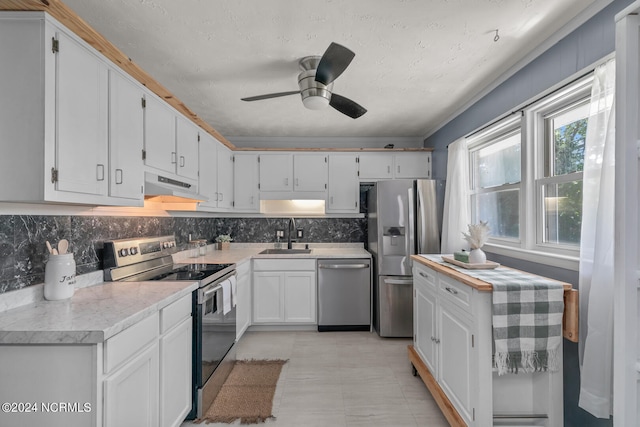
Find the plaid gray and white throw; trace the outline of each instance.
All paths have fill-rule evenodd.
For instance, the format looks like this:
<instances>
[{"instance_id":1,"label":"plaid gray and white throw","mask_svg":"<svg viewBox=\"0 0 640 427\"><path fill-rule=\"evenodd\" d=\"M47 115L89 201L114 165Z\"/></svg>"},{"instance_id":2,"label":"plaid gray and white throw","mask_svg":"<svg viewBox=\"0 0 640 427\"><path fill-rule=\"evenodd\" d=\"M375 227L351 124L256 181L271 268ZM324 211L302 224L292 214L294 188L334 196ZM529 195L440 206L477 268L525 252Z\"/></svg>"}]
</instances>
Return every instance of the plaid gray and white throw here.
<instances>
[{"instance_id":1,"label":"plaid gray and white throw","mask_svg":"<svg viewBox=\"0 0 640 427\"><path fill-rule=\"evenodd\" d=\"M495 349L494 360L499 376L508 373L547 371L557 371L562 363L560 355L562 340L562 320L564 308L563 294L564 290L560 283L536 275L501 267L491 270L468 270L442 261L441 257L423 256L428 259L489 283L493 285L493 329Z\"/></svg>"},{"instance_id":2,"label":"plaid gray and white throw","mask_svg":"<svg viewBox=\"0 0 640 427\"><path fill-rule=\"evenodd\" d=\"M560 354L562 341L562 319L564 307L562 285L542 280L534 281L501 283L493 282L493 329L495 348L494 360L499 376L508 373L547 371L557 371L561 362Z\"/></svg>"}]
</instances>

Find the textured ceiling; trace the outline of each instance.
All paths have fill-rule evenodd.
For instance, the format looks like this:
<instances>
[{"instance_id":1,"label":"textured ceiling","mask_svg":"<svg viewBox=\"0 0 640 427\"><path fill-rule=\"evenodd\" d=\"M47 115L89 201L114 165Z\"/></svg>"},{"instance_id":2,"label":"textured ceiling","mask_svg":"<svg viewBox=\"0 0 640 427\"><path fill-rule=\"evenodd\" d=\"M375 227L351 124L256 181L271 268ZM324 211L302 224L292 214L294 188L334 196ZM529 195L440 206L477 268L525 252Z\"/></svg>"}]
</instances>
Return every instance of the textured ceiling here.
<instances>
[{"instance_id":1,"label":"textured ceiling","mask_svg":"<svg viewBox=\"0 0 640 427\"><path fill-rule=\"evenodd\" d=\"M487 86L580 12L592 4L593 0L214 0L62 0L74 11L168 89L198 115L226 137L331 137L424 137ZM299 95L245 103L240 98L268 93L297 90L298 59L310 55L321 55L332 40L349 48L357 54L348 69L334 82L334 92L351 99L368 109L368 113L354 121L331 108L318 111L304 109ZM497 28L500 39L494 42Z\"/></svg>"}]
</instances>

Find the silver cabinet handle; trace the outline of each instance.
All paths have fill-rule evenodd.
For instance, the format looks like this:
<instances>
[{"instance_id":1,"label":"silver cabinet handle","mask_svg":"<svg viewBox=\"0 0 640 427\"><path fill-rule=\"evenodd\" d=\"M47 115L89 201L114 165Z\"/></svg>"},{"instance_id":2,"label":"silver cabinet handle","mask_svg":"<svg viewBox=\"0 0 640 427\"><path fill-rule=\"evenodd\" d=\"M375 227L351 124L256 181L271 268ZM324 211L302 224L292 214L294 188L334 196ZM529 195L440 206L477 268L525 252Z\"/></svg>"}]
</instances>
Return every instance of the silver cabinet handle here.
<instances>
[{"instance_id":1,"label":"silver cabinet handle","mask_svg":"<svg viewBox=\"0 0 640 427\"><path fill-rule=\"evenodd\" d=\"M335 269L357 269L368 268L370 264L361 263L359 264L318 264L318 268Z\"/></svg>"},{"instance_id":2,"label":"silver cabinet handle","mask_svg":"<svg viewBox=\"0 0 640 427\"><path fill-rule=\"evenodd\" d=\"M397 168L397 173L400 173L400 165L398 165Z\"/></svg>"},{"instance_id":3,"label":"silver cabinet handle","mask_svg":"<svg viewBox=\"0 0 640 427\"><path fill-rule=\"evenodd\" d=\"M330 196L330 205L333 205L334 203L334 196Z\"/></svg>"},{"instance_id":4,"label":"silver cabinet handle","mask_svg":"<svg viewBox=\"0 0 640 427\"><path fill-rule=\"evenodd\" d=\"M223 201L223 193L219 193L220 195L220 199L217 201Z\"/></svg>"},{"instance_id":5,"label":"silver cabinet handle","mask_svg":"<svg viewBox=\"0 0 640 427\"><path fill-rule=\"evenodd\" d=\"M180 167L184 167L185 165L185 158L184 156L180 156Z\"/></svg>"},{"instance_id":6,"label":"silver cabinet handle","mask_svg":"<svg viewBox=\"0 0 640 427\"><path fill-rule=\"evenodd\" d=\"M103 181L105 177L104 170L104 165L102 164L97 164L96 172L97 176L96 175L97 181Z\"/></svg>"},{"instance_id":7,"label":"silver cabinet handle","mask_svg":"<svg viewBox=\"0 0 640 427\"><path fill-rule=\"evenodd\" d=\"M389 164L387 168L387 173L390 174L391 173L390 168L391 170L391 166Z\"/></svg>"},{"instance_id":8,"label":"silver cabinet handle","mask_svg":"<svg viewBox=\"0 0 640 427\"><path fill-rule=\"evenodd\" d=\"M429 276L428 276L422 272L419 272L419 275L425 278L429 279Z\"/></svg>"},{"instance_id":9,"label":"silver cabinet handle","mask_svg":"<svg viewBox=\"0 0 640 427\"><path fill-rule=\"evenodd\" d=\"M446 290L450 293L454 295L457 295L458 293L459 292L455 289L450 287L445 287Z\"/></svg>"},{"instance_id":10,"label":"silver cabinet handle","mask_svg":"<svg viewBox=\"0 0 640 427\"><path fill-rule=\"evenodd\" d=\"M123 182L123 170L121 169L115 169L115 183L118 184L122 184Z\"/></svg>"},{"instance_id":11,"label":"silver cabinet handle","mask_svg":"<svg viewBox=\"0 0 640 427\"><path fill-rule=\"evenodd\" d=\"M176 156L176 152L171 152L171 162L172 164L176 164L177 162Z\"/></svg>"},{"instance_id":12,"label":"silver cabinet handle","mask_svg":"<svg viewBox=\"0 0 640 427\"><path fill-rule=\"evenodd\" d=\"M432 336L431 338L431 342L432 341L437 344L441 341L440 340Z\"/></svg>"},{"instance_id":13,"label":"silver cabinet handle","mask_svg":"<svg viewBox=\"0 0 640 427\"><path fill-rule=\"evenodd\" d=\"M296 178L295 181L295 186L299 186L299 178Z\"/></svg>"}]
</instances>

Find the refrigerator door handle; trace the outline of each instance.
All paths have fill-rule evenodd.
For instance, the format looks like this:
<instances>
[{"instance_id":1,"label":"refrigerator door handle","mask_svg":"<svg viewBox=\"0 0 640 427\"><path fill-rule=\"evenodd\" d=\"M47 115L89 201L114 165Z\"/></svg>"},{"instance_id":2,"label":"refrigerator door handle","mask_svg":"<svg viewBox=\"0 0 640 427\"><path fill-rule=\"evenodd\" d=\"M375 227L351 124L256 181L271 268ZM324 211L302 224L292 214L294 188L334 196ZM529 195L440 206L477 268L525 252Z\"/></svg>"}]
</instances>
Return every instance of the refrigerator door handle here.
<instances>
[{"instance_id":1,"label":"refrigerator door handle","mask_svg":"<svg viewBox=\"0 0 640 427\"><path fill-rule=\"evenodd\" d=\"M415 254L415 219L416 205L415 194L416 194L414 186L411 186L408 190L408 218L407 225L409 229L409 238L405 240L407 241L406 254L411 255ZM411 271L410 257L408 255L405 261L407 271Z\"/></svg>"}]
</instances>

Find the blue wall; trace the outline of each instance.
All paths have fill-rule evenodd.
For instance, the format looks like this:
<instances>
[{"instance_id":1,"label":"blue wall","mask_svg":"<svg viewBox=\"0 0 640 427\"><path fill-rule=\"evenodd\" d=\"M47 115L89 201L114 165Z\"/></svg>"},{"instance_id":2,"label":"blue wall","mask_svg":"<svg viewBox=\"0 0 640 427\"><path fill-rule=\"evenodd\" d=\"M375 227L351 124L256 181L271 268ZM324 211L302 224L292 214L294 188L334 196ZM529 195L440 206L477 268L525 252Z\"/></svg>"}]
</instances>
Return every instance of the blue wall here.
<instances>
[{"instance_id":1,"label":"blue wall","mask_svg":"<svg viewBox=\"0 0 640 427\"><path fill-rule=\"evenodd\" d=\"M425 140L425 147L433 147L433 178L446 179L447 145L459 138L466 135L499 117L514 110L528 101L611 53L615 51L615 15L633 2L633 0L615 0L600 12L574 31L561 40L451 121ZM565 427L602 426L613 426L612 421L595 418L577 406L578 401L580 376L578 360L578 345L564 340L564 393ZM578 286L578 272L543 265L489 253L487 258L509 266L571 283L576 289Z\"/></svg>"}]
</instances>

